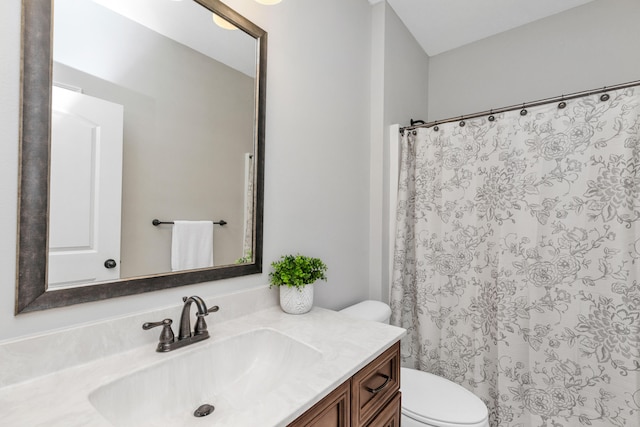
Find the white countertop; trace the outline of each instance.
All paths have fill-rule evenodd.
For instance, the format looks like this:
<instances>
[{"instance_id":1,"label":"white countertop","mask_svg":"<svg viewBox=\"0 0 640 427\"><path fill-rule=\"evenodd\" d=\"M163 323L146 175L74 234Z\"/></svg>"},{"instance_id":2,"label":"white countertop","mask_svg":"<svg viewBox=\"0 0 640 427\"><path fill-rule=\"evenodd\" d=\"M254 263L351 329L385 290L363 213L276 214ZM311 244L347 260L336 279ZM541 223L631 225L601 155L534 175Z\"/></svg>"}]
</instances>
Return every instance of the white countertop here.
<instances>
[{"instance_id":1,"label":"white countertop","mask_svg":"<svg viewBox=\"0 0 640 427\"><path fill-rule=\"evenodd\" d=\"M282 312L278 306L219 323L214 321L209 323L210 339L167 353L157 353L154 345L146 344L140 347L19 383L0 388L0 424L5 427L31 426L64 427L80 426L85 427L105 427L112 426L94 408L88 398L89 394L100 387L124 376L179 355L233 336L261 328L268 328L295 339L320 351L322 355L320 361L311 365L292 384L282 384L277 395L267 397L268 402L264 402L229 422L222 424L206 418L195 419L200 426L233 427L249 426L254 427L285 426L299 416L380 354L404 335L404 329L378 323L354 319L334 311L316 308L304 315L289 315Z\"/></svg>"}]
</instances>

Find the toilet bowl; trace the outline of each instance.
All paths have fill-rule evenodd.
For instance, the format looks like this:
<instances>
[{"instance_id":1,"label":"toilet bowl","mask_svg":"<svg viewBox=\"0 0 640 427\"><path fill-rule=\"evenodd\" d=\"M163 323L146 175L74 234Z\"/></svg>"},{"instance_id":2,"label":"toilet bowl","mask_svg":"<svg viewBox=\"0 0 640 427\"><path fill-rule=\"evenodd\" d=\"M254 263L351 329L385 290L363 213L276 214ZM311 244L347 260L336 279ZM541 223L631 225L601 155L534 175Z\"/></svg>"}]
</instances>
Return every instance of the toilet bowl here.
<instances>
[{"instance_id":1,"label":"toilet bowl","mask_svg":"<svg viewBox=\"0 0 640 427\"><path fill-rule=\"evenodd\" d=\"M402 427L488 427L488 410L482 401L476 396L465 388L446 379L429 373L409 368L401 368L401 386L402 396L401 423ZM389 323L391 312L389 305L378 301L368 300L340 310L344 314L352 317L385 323Z\"/></svg>"}]
</instances>

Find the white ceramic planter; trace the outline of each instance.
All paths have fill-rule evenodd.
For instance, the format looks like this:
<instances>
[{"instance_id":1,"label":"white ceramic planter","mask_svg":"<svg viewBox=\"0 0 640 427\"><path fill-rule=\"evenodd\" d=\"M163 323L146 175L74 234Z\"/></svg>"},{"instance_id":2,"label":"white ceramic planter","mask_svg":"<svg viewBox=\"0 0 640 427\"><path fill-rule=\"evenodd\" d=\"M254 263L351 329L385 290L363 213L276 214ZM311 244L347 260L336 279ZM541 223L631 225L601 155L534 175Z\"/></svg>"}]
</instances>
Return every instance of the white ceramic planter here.
<instances>
[{"instance_id":1,"label":"white ceramic planter","mask_svg":"<svg viewBox=\"0 0 640 427\"><path fill-rule=\"evenodd\" d=\"M313 284L310 284L300 289L294 287L280 286L280 304L283 311L290 314L304 314L311 310L313 303Z\"/></svg>"}]
</instances>

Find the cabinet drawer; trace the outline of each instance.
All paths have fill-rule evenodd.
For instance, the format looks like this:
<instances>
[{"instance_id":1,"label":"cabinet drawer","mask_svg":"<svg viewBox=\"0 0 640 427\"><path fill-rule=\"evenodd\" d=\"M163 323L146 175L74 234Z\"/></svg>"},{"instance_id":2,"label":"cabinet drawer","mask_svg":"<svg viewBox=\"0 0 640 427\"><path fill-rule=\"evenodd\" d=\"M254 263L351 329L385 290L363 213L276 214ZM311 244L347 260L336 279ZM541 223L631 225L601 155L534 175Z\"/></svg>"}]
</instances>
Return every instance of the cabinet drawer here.
<instances>
[{"instance_id":1,"label":"cabinet drawer","mask_svg":"<svg viewBox=\"0 0 640 427\"><path fill-rule=\"evenodd\" d=\"M352 426L357 427L367 425L371 420L396 394L400 387L400 347L399 342L391 347L352 377Z\"/></svg>"}]
</instances>

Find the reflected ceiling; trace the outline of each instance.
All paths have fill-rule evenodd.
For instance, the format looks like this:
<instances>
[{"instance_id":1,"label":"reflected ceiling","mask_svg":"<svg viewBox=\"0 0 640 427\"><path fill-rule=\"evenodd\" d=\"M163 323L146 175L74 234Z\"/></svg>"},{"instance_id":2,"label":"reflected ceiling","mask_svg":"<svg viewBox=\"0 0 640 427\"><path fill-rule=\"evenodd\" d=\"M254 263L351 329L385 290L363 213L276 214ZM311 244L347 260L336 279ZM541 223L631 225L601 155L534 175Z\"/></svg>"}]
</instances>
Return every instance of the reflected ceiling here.
<instances>
[{"instance_id":1,"label":"reflected ceiling","mask_svg":"<svg viewBox=\"0 0 640 427\"><path fill-rule=\"evenodd\" d=\"M209 17L201 13L201 6L194 2L189 1L129 0L93 0L93 1L154 31L176 41L237 70L251 77L255 77L256 72L255 59L255 41L240 30L226 30L213 23L213 16ZM182 25L187 21L190 25Z\"/></svg>"}]
</instances>

